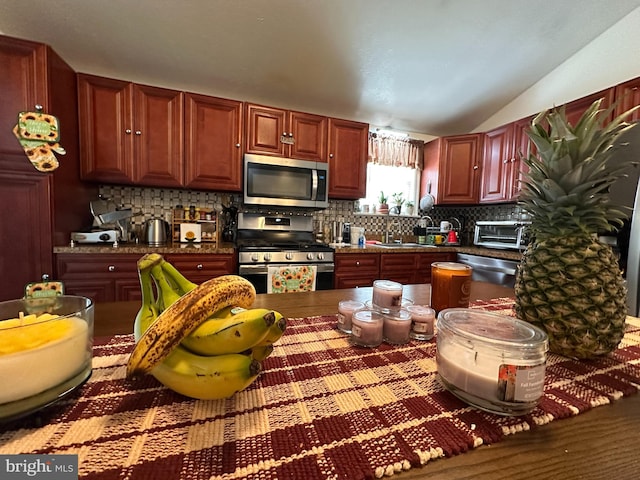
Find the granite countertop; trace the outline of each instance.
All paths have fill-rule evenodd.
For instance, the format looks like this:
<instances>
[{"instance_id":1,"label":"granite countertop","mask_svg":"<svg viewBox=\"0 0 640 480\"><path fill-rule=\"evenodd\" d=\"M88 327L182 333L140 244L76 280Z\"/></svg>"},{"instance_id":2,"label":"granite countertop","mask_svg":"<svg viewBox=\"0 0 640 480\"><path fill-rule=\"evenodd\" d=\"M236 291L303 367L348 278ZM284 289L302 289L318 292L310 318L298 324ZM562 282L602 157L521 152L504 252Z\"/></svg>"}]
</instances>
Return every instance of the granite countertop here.
<instances>
[{"instance_id":1,"label":"granite countertop","mask_svg":"<svg viewBox=\"0 0 640 480\"><path fill-rule=\"evenodd\" d=\"M178 243L160 247L155 247L143 244L129 243L119 243L117 247L111 245L89 244L76 244L73 246L55 246L52 253L72 253L85 254L89 253L102 254L136 254L143 255L147 253L172 254L234 254L235 250L233 245L224 243L219 245L205 244L195 245Z\"/></svg>"},{"instance_id":2,"label":"granite countertop","mask_svg":"<svg viewBox=\"0 0 640 480\"><path fill-rule=\"evenodd\" d=\"M60 246L54 247L53 253L71 253L86 254L90 253L101 254L137 254L142 255L153 252L161 254L235 254L235 250L233 244L224 243L220 245L202 244L198 246L186 244L172 244L162 247L154 247L143 244L127 243L119 243L116 248L110 245L88 244L75 244L75 246ZM463 253L519 261L522 255L520 251L483 248L471 246L448 245L427 247L423 246L409 247L383 247L372 245L361 247L346 245L342 246L338 245L334 248L336 253L376 254L381 253L425 253L446 252Z\"/></svg>"},{"instance_id":3,"label":"granite countertop","mask_svg":"<svg viewBox=\"0 0 640 480\"><path fill-rule=\"evenodd\" d=\"M484 248L473 246L447 245L439 246L423 246L409 247L405 246L391 247L382 247L374 245L367 245L363 247L349 245L341 246L339 245L335 247L336 253L357 253L361 254L382 253L424 253L447 252L462 253L489 257L503 259L519 261L522 256L522 252L513 250L506 250Z\"/></svg>"}]
</instances>

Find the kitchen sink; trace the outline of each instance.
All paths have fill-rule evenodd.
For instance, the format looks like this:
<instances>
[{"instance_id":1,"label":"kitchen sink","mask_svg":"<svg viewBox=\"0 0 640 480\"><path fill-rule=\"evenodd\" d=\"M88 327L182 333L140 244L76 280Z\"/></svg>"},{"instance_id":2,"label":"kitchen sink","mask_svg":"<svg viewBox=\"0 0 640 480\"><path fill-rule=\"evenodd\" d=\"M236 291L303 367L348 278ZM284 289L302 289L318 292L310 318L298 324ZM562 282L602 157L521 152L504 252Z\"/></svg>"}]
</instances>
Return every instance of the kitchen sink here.
<instances>
[{"instance_id":1,"label":"kitchen sink","mask_svg":"<svg viewBox=\"0 0 640 480\"><path fill-rule=\"evenodd\" d=\"M372 246L383 248L437 248L437 245L432 245L413 243L381 243L377 244L373 244Z\"/></svg>"}]
</instances>

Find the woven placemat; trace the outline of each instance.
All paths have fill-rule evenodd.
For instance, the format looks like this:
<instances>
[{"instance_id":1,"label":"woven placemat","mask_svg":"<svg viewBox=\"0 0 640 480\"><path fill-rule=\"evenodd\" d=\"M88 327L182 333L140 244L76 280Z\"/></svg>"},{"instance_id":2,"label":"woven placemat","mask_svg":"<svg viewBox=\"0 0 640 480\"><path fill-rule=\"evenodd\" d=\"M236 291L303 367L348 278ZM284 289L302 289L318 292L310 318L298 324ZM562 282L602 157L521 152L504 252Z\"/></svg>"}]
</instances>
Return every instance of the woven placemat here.
<instances>
[{"instance_id":1,"label":"woven placemat","mask_svg":"<svg viewBox=\"0 0 640 480\"><path fill-rule=\"evenodd\" d=\"M629 318L626 336L616 353L596 361L578 362L549 354L546 372L545 393L538 407L531 414L519 417L502 417L471 408L443 389L436 377L435 340L369 349L351 347L345 335L335 329L336 315L326 316L290 319L287 331L264 364L264 371L252 386L229 399L217 401L194 401L169 391L149 376L135 381L125 381L125 365L133 344L132 336L115 336L103 344L96 340L93 377L73 396L33 417L0 426L0 452L5 453L71 453L79 455L80 478L93 480L157 478L170 479L350 479L378 478L425 464L434 459L459 454L484 444L495 443L505 436L577 414L637 392L640 382L640 319ZM512 299L499 299L474 306L511 315Z\"/></svg>"}]
</instances>

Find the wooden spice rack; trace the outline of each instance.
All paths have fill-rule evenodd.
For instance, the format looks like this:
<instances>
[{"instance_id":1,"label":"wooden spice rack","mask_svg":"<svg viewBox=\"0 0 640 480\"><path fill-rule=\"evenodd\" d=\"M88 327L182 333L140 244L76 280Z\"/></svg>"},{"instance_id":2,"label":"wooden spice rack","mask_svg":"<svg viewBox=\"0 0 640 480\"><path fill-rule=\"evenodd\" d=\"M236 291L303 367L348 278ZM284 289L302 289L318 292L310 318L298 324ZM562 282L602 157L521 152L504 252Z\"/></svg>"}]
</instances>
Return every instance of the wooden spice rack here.
<instances>
[{"instance_id":1,"label":"wooden spice rack","mask_svg":"<svg viewBox=\"0 0 640 480\"><path fill-rule=\"evenodd\" d=\"M201 244L205 244L213 246L218 246L220 236L218 226L218 216L216 210L199 207L195 209L195 215L189 208L183 209L173 209L172 214L172 239L173 243L180 243L189 244L189 242L182 242L180 238L180 225L186 223L192 223L201 225Z\"/></svg>"}]
</instances>

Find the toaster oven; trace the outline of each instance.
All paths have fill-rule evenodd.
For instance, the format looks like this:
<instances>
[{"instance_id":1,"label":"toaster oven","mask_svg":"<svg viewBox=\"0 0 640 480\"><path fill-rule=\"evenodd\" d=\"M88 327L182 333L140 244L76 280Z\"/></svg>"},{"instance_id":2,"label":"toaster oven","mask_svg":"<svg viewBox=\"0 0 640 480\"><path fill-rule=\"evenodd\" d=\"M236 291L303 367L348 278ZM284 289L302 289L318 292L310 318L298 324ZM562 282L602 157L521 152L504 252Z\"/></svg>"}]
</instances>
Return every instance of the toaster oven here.
<instances>
[{"instance_id":1,"label":"toaster oven","mask_svg":"<svg viewBox=\"0 0 640 480\"><path fill-rule=\"evenodd\" d=\"M527 228L531 223L524 221L507 220L503 221L477 221L475 224L474 241L474 245L487 248L506 249L520 250L525 248L529 242L529 238Z\"/></svg>"}]
</instances>

